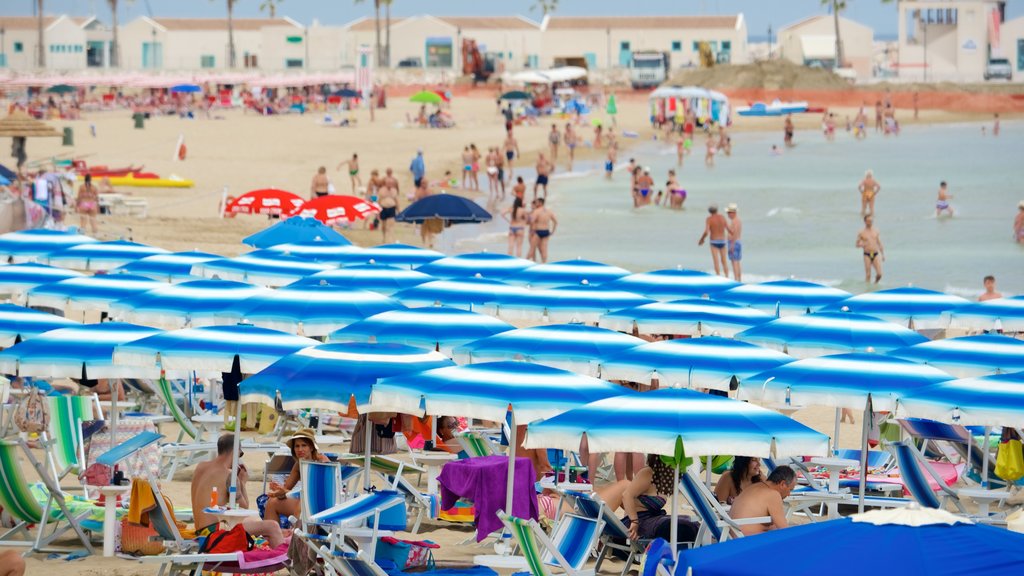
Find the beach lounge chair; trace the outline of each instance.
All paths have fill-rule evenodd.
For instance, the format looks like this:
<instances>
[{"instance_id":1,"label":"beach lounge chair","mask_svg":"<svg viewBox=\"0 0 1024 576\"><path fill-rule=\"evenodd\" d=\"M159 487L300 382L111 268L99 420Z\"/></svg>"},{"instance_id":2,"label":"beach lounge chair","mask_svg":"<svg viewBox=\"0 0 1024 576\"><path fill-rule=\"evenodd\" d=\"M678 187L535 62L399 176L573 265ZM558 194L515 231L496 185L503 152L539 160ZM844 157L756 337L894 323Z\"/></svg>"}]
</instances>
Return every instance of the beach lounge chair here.
<instances>
[{"instance_id":1,"label":"beach lounge chair","mask_svg":"<svg viewBox=\"0 0 1024 576\"><path fill-rule=\"evenodd\" d=\"M558 568L568 576L594 576L595 570L583 568L597 543L601 530L601 521L572 514L564 514L549 538L534 519L526 520L510 516L499 510L498 515L516 543L532 576L550 576L551 572L549 568Z\"/></svg>"},{"instance_id":2,"label":"beach lounge chair","mask_svg":"<svg viewBox=\"0 0 1024 576\"><path fill-rule=\"evenodd\" d=\"M701 526L695 539L693 546L698 547L711 542L723 542L732 537L743 537L741 526L751 524L762 524L771 522L771 517L761 517L742 519L737 520L730 517L728 512L706 486L689 471L680 476L679 488L701 520Z\"/></svg>"},{"instance_id":3,"label":"beach lounge chair","mask_svg":"<svg viewBox=\"0 0 1024 576\"><path fill-rule=\"evenodd\" d=\"M440 513L440 501L438 496L422 493L402 476L390 475L386 477L392 489L397 491L404 496L409 509L416 511L416 519L410 532L414 535L418 533L419 528L425 515L431 519L437 519Z\"/></svg>"},{"instance_id":4,"label":"beach lounge chair","mask_svg":"<svg viewBox=\"0 0 1024 576\"><path fill-rule=\"evenodd\" d=\"M949 487L939 473L935 471L919 450L905 440L893 444L902 479L907 490L915 501L922 507L941 509L951 502L960 514L970 516L956 492ZM994 522L1001 522L1001 515L983 517L971 516L976 520ZM929 475L937 486L938 490L933 489L928 480ZM995 493L1009 498L1010 492Z\"/></svg>"},{"instance_id":5,"label":"beach lounge chair","mask_svg":"<svg viewBox=\"0 0 1024 576\"><path fill-rule=\"evenodd\" d=\"M370 467L372 472L378 473L385 477L389 475L395 475L414 474L418 475L418 482L422 480L422 475L426 472L425 468L416 465L412 463L402 461L392 457L383 455L372 455L370 459ZM362 454L338 454L337 461L357 466L362 467L365 461L365 456Z\"/></svg>"},{"instance_id":6,"label":"beach lounge chair","mask_svg":"<svg viewBox=\"0 0 1024 576\"><path fill-rule=\"evenodd\" d=\"M599 536L600 548L594 568L595 572L599 572L603 562L612 550L618 550L626 555L626 560L622 572L623 576L633 567L633 562L642 556L649 540L630 540L628 533L628 529L618 516L603 501L596 492L587 493L574 491L565 491L564 496L572 505L577 514L592 519L601 521L601 532Z\"/></svg>"},{"instance_id":7,"label":"beach lounge chair","mask_svg":"<svg viewBox=\"0 0 1024 576\"><path fill-rule=\"evenodd\" d=\"M500 447L482 433L477 431L467 431L455 436L455 439L468 458L497 455L503 453Z\"/></svg>"},{"instance_id":8,"label":"beach lounge chair","mask_svg":"<svg viewBox=\"0 0 1024 576\"><path fill-rule=\"evenodd\" d=\"M970 431L963 426L947 424L924 419L909 418L898 420L899 425L906 434L913 438L921 453L927 455L935 454L969 463L969 472L964 478L975 484L979 484L984 470L984 459L988 459L989 484L996 486L1005 486L1006 482L995 474L996 459L992 452L985 450Z\"/></svg>"},{"instance_id":9,"label":"beach lounge chair","mask_svg":"<svg viewBox=\"0 0 1024 576\"><path fill-rule=\"evenodd\" d=\"M86 467L85 448L85 439L82 429L83 421L103 420L103 414L98 403L98 396L93 394L86 396L76 396L56 395L46 397L49 411L48 433L52 441L50 450L54 467L54 477L59 481L72 472L79 474L83 473Z\"/></svg>"}]
</instances>

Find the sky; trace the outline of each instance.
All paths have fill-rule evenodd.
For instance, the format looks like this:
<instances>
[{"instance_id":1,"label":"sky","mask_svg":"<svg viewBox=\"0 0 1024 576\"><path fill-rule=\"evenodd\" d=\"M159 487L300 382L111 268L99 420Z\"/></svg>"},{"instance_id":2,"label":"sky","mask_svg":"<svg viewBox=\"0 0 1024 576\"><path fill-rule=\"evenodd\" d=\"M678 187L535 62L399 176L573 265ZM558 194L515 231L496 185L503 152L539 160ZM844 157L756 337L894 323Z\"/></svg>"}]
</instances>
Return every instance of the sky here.
<instances>
[{"instance_id":1,"label":"sky","mask_svg":"<svg viewBox=\"0 0 1024 576\"><path fill-rule=\"evenodd\" d=\"M687 15L743 13L747 21L748 33L754 37L767 37L769 25L775 32L781 27L812 15L829 13L819 0L645 0L628 4L630 15ZM505 15L518 14L540 21L541 13L533 8L536 0L393 0L393 16L407 16L420 14L451 15ZM360 17L373 15L373 0L357 3L352 0L278 0L278 15L286 15L304 24L310 24L314 19L323 24L340 25ZM225 0L120 0L119 17L123 23L148 14L169 17L222 17L226 15ZM890 37L897 35L896 2L884 3L880 0L848 0L847 17L872 27L878 35ZM601 15L622 15L627 4L619 0L560 0L556 14L570 16ZM45 12L55 14L96 15L109 23L110 11L107 0L45 0ZM0 0L0 13L8 15L32 15L36 0ZM264 0L236 0L235 13L237 17L258 17L267 15L258 9ZM1011 0L1007 6L1007 19L1024 15L1024 0Z\"/></svg>"}]
</instances>

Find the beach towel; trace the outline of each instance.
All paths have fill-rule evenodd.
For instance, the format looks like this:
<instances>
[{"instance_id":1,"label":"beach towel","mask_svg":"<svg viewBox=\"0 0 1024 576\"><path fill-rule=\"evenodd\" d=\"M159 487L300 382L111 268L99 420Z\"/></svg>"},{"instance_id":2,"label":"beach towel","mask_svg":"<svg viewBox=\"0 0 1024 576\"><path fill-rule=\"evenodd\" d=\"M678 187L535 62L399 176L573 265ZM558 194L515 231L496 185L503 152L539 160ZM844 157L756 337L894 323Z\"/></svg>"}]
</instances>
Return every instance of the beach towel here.
<instances>
[{"instance_id":1,"label":"beach towel","mask_svg":"<svg viewBox=\"0 0 1024 576\"><path fill-rule=\"evenodd\" d=\"M152 488L147 479L135 477L132 481L129 507L127 517L128 523L145 526L149 526L149 516L150 512L158 506ZM167 509L171 509L169 503Z\"/></svg>"},{"instance_id":2,"label":"beach towel","mask_svg":"<svg viewBox=\"0 0 1024 576\"><path fill-rule=\"evenodd\" d=\"M505 507L506 487L506 476L508 469L508 459L504 456L487 456L454 461L445 465L438 478L442 499L442 510L450 510L461 496L474 502L478 543L503 525L496 512ZM539 519L538 504L534 487L536 475L531 461L527 458L516 458L512 516L525 519Z\"/></svg>"}]
</instances>

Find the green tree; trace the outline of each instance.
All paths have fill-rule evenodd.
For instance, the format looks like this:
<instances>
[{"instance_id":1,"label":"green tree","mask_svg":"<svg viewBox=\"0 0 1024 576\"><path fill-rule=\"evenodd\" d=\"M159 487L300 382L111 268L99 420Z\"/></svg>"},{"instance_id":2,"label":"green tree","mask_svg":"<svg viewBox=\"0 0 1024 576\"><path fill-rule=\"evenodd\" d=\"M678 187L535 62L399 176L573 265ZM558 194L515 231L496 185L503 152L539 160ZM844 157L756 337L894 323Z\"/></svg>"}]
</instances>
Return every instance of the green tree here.
<instances>
[{"instance_id":1,"label":"green tree","mask_svg":"<svg viewBox=\"0 0 1024 576\"><path fill-rule=\"evenodd\" d=\"M269 18L273 19L276 18L277 5L284 0L263 0L259 7L261 12L265 11L268 12Z\"/></svg>"},{"instance_id":2,"label":"green tree","mask_svg":"<svg viewBox=\"0 0 1024 576\"><path fill-rule=\"evenodd\" d=\"M835 35L835 53L836 59L834 68L841 68L845 58L845 53L840 32L840 23L839 14L847 8L847 0L820 0L822 6L830 6L833 15ZM893 0L879 0L883 3L889 3Z\"/></svg>"},{"instance_id":3,"label":"green tree","mask_svg":"<svg viewBox=\"0 0 1024 576\"><path fill-rule=\"evenodd\" d=\"M228 67L232 69L236 67L236 53L233 32L233 9L237 0L225 0L226 4L227 12L228 40Z\"/></svg>"},{"instance_id":4,"label":"green tree","mask_svg":"<svg viewBox=\"0 0 1024 576\"><path fill-rule=\"evenodd\" d=\"M558 6L558 0L538 0L531 6L531 10L540 10L543 16L546 16L555 11Z\"/></svg>"},{"instance_id":5,"label":"green tree","mask_svg":"<svg viewBox=\"0 0 1024 576\"><path fill-rule=\"evenodd\" d=\"M110 6L111 14L112 39L111 43L110 64L113 67L120 67L119 23L118 10L120 0L107 0L108 5ZM129 3L134 0L124 0Z\"/></svg>"},{"instance_id":6,"label":"green tree","mask_svg":"<svg viewBox=\"0 0 1024 576\"><path fill-rule=\"evenodd\" d=\"M375 50L376 56L375 60L378 67L382 66L381 26L380 25L381 6L383 2L382 0L373 0L375 12ZM360 4L367 0L355 0L355 4Z\"/></svg>"}]
</instances>

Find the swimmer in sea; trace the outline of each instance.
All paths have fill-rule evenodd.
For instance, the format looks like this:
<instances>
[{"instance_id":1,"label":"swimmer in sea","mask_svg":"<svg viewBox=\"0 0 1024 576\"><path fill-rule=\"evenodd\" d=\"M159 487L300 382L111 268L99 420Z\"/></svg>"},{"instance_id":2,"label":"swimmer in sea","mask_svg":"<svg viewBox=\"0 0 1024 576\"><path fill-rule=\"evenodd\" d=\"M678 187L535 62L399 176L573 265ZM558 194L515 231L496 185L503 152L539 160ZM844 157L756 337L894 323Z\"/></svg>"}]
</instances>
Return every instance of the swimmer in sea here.
<instances>
[{"instance_id":1,"label":"swimmer in sea","mask_svg":"<svg viewBox=\"0 0 1024 576\"><path fill-rule=\"evenodd\" d=\"M707 167L714 167L714 156L717 151L716 142L716 138L713 134L709 134L706 143L706 150L705 163Z\"/></svg>"},{"instance_id":2,"label":"swimmer in sea","mask_svg":"<svg viewBox=\"0 0 1024 576\"><path fill-rule=\"evenodd\" d=\"M867 170L864 177L858 187L862 197L862 207L861 212L862 216L869 215L873 215L875 211L875 198L880 190L880 184L874 179L872 170Z\"/></svg>"},{"instance_id":3,"label":"swimmer in sea","mask_svg":"<svg viewBox=\"0 0 1024 576\"><path fill-rule=\"evenodd\" d=\"M788 114L785 120L784 127L784 144L788 147L792 147L796 145L793 141L794 133L794 125L792 119L792 115Z\"/></svg>"},{"instance_id":4,"label":"swimmer in sea","mask_svg":"<svg viewBox=\"0 0 1024 576\"><path fill-rule=\"evenodd\" d=\"M579 140L571 124L567 123L565 127L564 141L568 151L568 171L572 173L575 155L575 149Z\"/></svg>"},{"instance_id":5,"label":"swimmer in sea","mask_svg":"<svg viewBox=\"0 0 1024 576\"><path fill-rule=\"evenodd\" d=\"M605 175L606 179L611 180L613 175L615 165L617 158L617 146L609 144L605 165Z\"/></svg>"},{"instance_id":6,"label":"swimmer in sea","mask_svg":"<svg viewBox=\"0 0 1024 576\"><path fill-rule=\"evenodd\" d=\"M710 250L716 275L728 277L729 269L726 260L726 251L727 243L726 234L728 225L725 217L718 213L718 206L715 202L708 207L709 215L706 219L706 227L698 242L701 247L710 236Z\"/></svg>"},{"instance_id":7,"label":"swimmer in sea","mask_svg":"<svg viewBox=\"0 0 1024 576\"><path fill-rule=\"evenodd\" d=\"M865 282L870 284L871 278L871 271L873 267L876 275L874 283L877 284L882 276L882 263L885 259L884 248L878 230L873 227L873 217L869 215L864 216L865 227L858 234L856 242L856 246L863 250L863 259L865 270Z\"/></svg>"},{"instance_id":8,"label":"swimmer in sea","mask_svg":"<svg viewBox=\"0 0 1024 576\"><path fill-rule=\"evenodd\" d=\"M954 212L948 201L953 196L947 193L947 183L943 180L938 191L938 196L936 204L936 215L937 219L941 215L943 211L948 211L950 217L954 217Z\"/></svg>"},{"instance_id":9,"label":"swimmer in sea","mask_svg":"<svg viewBox=\"0 0 1024 576\"><path fill-rule=\"evenodd\" d=\"M677 167L681 167L683 166L685 150L685 138L684 134L680 133L678 137L676 145L677 163Z\"/></svg>"},{"instance_id":10,"label":"swimmer in sea","mask_svg":"<svg viewBox=\"0 0 1024 576\"><path fill-rule=\"evenodd\" d=\"M668 173L668 180L666 184L666 188L669 194L669 205L671 209L682 210L687 194L685 189L682 189L680 184L678 183L675 170L670 169Z\"/></svg>"},{"instance_id":11,"label":"swimmer in sea","mask_svg":"<svg viewBox=\"0 0 1024 576\"><path fill-rule=\"evenodd\" d=\"M651 204L654 181L650 174L650 167L644 168L644 169L642 174L638 176L637 180L638 198L638 205Z\"/></svg>"}]
</instances>

